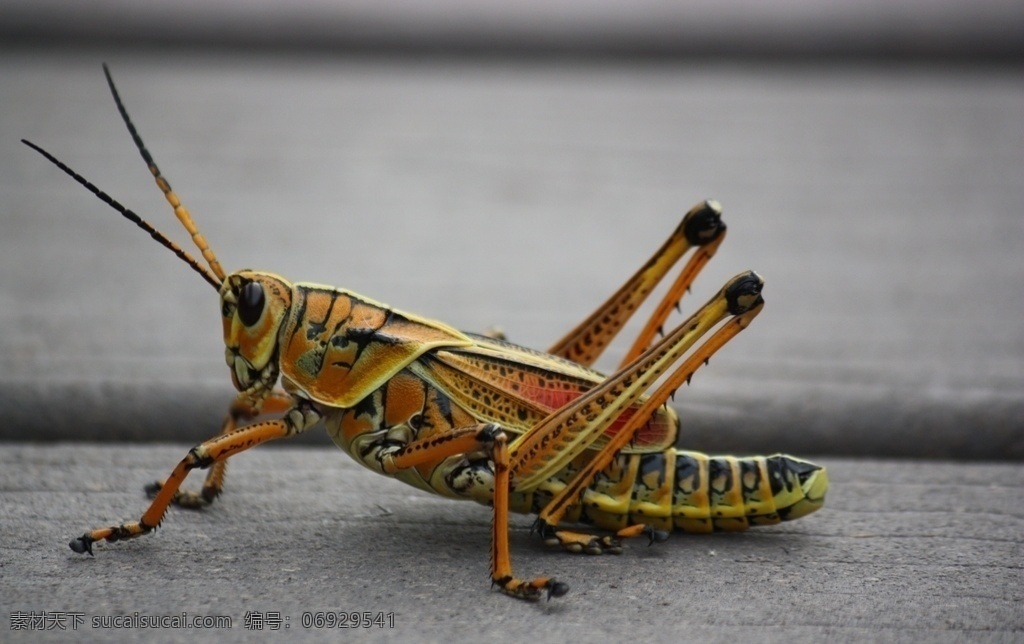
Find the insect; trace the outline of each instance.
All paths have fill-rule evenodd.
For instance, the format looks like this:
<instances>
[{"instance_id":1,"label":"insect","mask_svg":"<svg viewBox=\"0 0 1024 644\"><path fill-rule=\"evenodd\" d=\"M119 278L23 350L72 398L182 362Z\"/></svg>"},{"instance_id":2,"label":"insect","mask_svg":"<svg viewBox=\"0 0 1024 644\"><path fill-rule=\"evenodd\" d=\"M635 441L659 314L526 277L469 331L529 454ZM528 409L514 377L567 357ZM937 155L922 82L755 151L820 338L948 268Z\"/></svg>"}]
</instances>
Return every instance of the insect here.
<instances>
[{"instance_id":1,"label":"insect","mask_svg":"<svg viewBox=\"0 0 1024 644\"><path fill-rule=\"evenodd\" d=\"M226 362L238 393L218 435L192 448L163 482L146 487L153 501L138 520L92 530L69 542L73 551L91 554L96 541L116 542L150 533L160 525L170 504L193 509L211 504L223 488L225 462L232 456L266 441L291 437L321 422L335 443L363 466L429 492L492 506L491 580L505 593L526 600L565 595L569 585L549 577L521 578L514 574L509 555L508 514L514 512L537 514L534 529L547 544L575 553L618 554L626 538L643 537L651 543L665 539L670 531L708 532L771 524L808 515L822 506L829 481L823 467L786 455L749 457L711 456L675 448L680 422L666 402L716 351L744 329L763 308L762 279L751 270L737 275L687 320L663 333L666 319L725 237L720 206L712 200L696 204L649 260L599 308L544 353L489 335L461 332L445 324L395 309L342 288L294 282L267 272L245 269L228 275L147 150L105 66L107 82L124 123L160 188L203 258L203 264L163 234L39 146L23 141L184 261L218 292ZM689 258L616 371L607 377L590 367L650 293L687 254ZM189 472L210 469L199 492L180 489ZM582 531L564 529L564 523L582 524Z\"/></svg>"}]
</instances>

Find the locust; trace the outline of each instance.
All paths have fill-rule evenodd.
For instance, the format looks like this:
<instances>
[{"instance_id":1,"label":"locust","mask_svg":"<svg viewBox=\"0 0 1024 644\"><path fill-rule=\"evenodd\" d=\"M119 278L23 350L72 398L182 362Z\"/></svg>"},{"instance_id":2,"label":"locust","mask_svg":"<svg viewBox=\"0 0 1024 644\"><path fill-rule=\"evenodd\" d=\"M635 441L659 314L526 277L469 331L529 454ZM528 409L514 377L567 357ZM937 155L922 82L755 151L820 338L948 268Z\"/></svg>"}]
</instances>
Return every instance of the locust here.
<instances>
[{"instance_id":1,"label":"locust","mask_svg":"<svg viewBox=\"0 0 1024 644\"><path fill-rule=\"evenodd\" d=\"M201 255L202 263L136 214L35 143L25 143L172 252L217 290L227 366L237 392L218 435L190 449L165 480L146 487L152 502L138 520L92 530L69 542L73 552L93 554L94 543L127 540L155 531L171 505L194 509L209 506L222 493L227 459L262 443L295 436L321 423L335 444L365 467L431 493L490 505L492 516L490 567L491 584L510 596L528 600L565 596L570 585L548 576L520 577L514 573L509 554L509 512L536 514L533 530L548 546L590 555L622 553L625 538L663 541L671 531L702 533L740 530L802 517L822 507L829 482L824 467L784 454L745 457L715 456L675 448L681 424L668 399L719 349L748 326L763 308L763 279L752 270L738 274L686 320L666 330L666 321L726 235L721 206L711 199L694 205L651 258L598 308L544 352L513 344L496 333L471 333L391 307L343 288L290 281L273 273L246 269L228 274L153 159L126 110L106 64L106 80L121 118L158 186ZM614 373L603 375L592 366L649 295L684 258L688 257ZM185 479L194 469L209 469L199 491L181 489Z\"/></svg>"}]
</instances>

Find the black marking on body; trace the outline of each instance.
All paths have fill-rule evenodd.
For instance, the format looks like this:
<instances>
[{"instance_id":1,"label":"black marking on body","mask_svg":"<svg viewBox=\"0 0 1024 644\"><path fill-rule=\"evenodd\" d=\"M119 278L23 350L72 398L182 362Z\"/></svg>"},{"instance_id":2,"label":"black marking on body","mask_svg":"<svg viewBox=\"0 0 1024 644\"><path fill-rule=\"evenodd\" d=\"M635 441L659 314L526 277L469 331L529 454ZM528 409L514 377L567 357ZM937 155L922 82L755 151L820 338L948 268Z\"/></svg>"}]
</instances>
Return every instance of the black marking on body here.
<instances>
[{"instance_id":1,"label":"black marking on body","mask_svg":"<svg viewBox=\"0 0 1024 644\"><path fill-rule=\"evenodd\" d=\"M795 474L800 482L803 483L807 481L811 474L821 470L819 466L809 463L797 460L786 458L789 470Z\"/></svg>"},{"instance_id":2,"label":"black marking on body","mask_svg":"<svg viewBox=\"0 0 1024 644\"><path fill-rule=\"evenodd\" d=\"M307 341L312 341L326 332L326 326L325 321L321 322L310 320L306 323L306 337Z\"/></svg>"},{"instance_id":3,"label":"black marking on body","mask_svg":"<svg viewBox=\"0 0 1024 644\"><path fill-rule=\"evenodd\" d=\"M683 494L691 494L700 484L699 476L700 474L700 462L695 458L687 454L681 453L677 453L675 478L676 486ZM692 481L693 487L688 489L682 486L688 481Z\"/></svg>"},{"instance_id":4,"label":"black marking on body","mask_svg":"<svg viewBox=\"0 0 1024 644\"><path fill-rule=\"evenodd\" d=\"M760 459L756 457L739 460L740 475L739 479L740 483L744 506L748 515L755 515L758 511L756 507L748 507L754 503L763 501L761 491L764 483L762 476L760 465ZM747 479L748 475L752 478L748 486Z\"/></svg>"},{"instance_id":5,"label":"black marking on body","mask_svg":"<svg viewBox=\"0 0 1024 644\"><path fill-rule=\"evenodd\" d=\"M332 348L344 349L351 343L356 344L357 348L352 362L342 361L334 361L332 365L351 368L361 357L367 346L374 342L394 343L393 339L389 336L384 336L378 333L378 329L364 326L360 327L347 326L351 319L351 315L336 324L328 342Z\"/></svg>"},{"instance_id":6,"label":"black marking on body","mask_svg":"<svg viewBox=\"0 0 1024 644\"><path fill-rule=\"evenodd\" d=\"M769 481L773 497L781 493L784 488L788 490L792 488L785 475L786 468L781 456L773 456L766 459Z\"/></svg>"},{"instance_id":7,"label":"black marking on body","mask_svg":"<svg viewBox=\"0 0 1024 644\"><path fill-rule=\"evenodd\" d=\"M454 425L454 420L452 416L452 404L450 399L439 391L435 389L434 392L434 403L438 411L445 420L450 426Z\"/></svg>"},{"instance_id":8,"label":"black marking on body","mask_svg":"<svg viewBox=\"0 0 1024 644\"><path fill-rule=\"evenodd\" d=\"M655 485L649 489L655 490L664 485L666 473L666 461L664 453L658 452L657 453L643 454L640 459L639 469L637 476L637 483L634 487L634 499L636 496L636 490L641 484L647 486L646 480L650 474L654 473L657 475Z\"/></svg>"},{"instance_id":9,"label":"black marking on body","mask_svg":"<svg viewBox=\"0 0 1024 644\"><path fill-rule=\"evenodd\" d=\"M710 458L708 464L708 472L709 487L712 492L717 495L726 495L733 487L733 472L729 462L727 460L719 458Z\"/></svg>"},{"instance_id":10,"label":"black marking on body","mask_svg":"<svg viewBox=\"0 0 1024 644\"><path fill-rule=\"evenodd\" d=\"M364 398L355 404L352 409L356 417L362 416L366 416L372 419L377 418L377 412L381 407L375 398L382 393L380 389Z\"/></svg>"},{"instance_id":11,"label":"black marking on body","mask_svg":"<svg viewBox=\"0 0 1024 644\"><path fill-rule=\"evenodd\" d=\"M341 336L332 336L328 344L333 348L342 349L349 344L349 340L345 337ZM332 365L346 368L350 370L353 366L353 363L341 360L332 361Z\"/></svg>"},{"instance_id":12,"label":"black marking on body","mask_svg":"<svg viewBox=\"0 0 1024 644\"><path fill-rule=\"evenodd\" d=\"M758 491L761 485L761 472L757 461L753 459L744 459L739 461L740 473L740 479L745 498L751 494ZM748 486L746 480L748 475L752 475L754 481Z\"/></svg>"},{"instance_id":13,"label":"black marking on body","mask_svg":"<svg viewBox=\"0 0 1024 644\"><path fill-rule=\"evenodd\" d=\"M335 304L339 295L335 292L330 292L331 299L323 320L319 322L311 320L307 323L306 339L310 341L326 332L326 321L330 319Z\"/></svg>"},{"instance_id":14,"label":"black marking on body","mask_svg":"<svg viewBox=\"0 0 1024 644\"><path fill-rule=\"evenodd\" d=\"M309 292L302 294L300 307L295 314L297 322L293 328L289 342L293 341L295 336L304 325L302 321L306 319L306 315L308 306ZM300 292L297 288L296 293Z\"/></svg>"}]
</instances>

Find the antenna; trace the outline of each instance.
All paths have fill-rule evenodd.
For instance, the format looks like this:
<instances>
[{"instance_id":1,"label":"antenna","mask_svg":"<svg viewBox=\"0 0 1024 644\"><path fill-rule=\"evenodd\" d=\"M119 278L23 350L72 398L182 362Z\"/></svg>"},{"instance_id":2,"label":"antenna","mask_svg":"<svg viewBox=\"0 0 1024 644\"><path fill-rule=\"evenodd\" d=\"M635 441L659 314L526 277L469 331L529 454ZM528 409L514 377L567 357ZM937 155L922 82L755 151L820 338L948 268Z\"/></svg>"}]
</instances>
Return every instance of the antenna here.
<instances>
[{"instance_id":1,"label":"antenna","mask_svg":"<svg viewBox=\"0 0 1024 644\"><path fill-rule=\"evenodd\" d=\"M118 110L139 152L154 177L157 185L173 209L176 216L191 236L194 243L206 261L213 273L222 282L225 278L225 273L211 248L193 221L189 212L182 204L168 182L163 176L134 125L119 95L107 65L103 63L103 70L109 87Z\"/></svg>"},{"instance_id":2,"label":"antenna","mask_svg":"<svg viewBox=\"0 0 1024 644\"><path fill-rule=\"evenodd\" d=\"M215 275L163 234L131 210L125 207L44 149L28 140L22 139L23 143L40 153L44 157L126 218L148 233L154 239L170 250L198 273L219 292L224 277Z\"/></svg>"}]
</instances>

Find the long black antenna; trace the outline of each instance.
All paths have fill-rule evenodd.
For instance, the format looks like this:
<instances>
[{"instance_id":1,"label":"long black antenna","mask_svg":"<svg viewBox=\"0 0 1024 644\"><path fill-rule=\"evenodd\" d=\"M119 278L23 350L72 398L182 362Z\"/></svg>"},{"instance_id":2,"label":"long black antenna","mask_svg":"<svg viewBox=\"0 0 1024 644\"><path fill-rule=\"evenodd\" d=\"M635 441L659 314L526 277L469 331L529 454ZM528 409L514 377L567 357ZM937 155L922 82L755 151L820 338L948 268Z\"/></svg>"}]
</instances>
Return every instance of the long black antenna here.
<instances>
[{"instance_id":1,"label":"long black antenna","mask_svg":"<svg viewBox=\"0 0 1024 644\"><path fill-rule=\"evenodd\" d=\"M41 147L23 138L22 142L39 153L69 176L82 185L94 195L145 231L154 239L170 250L198 273L219 292L223 279L216 276L208 269L159 231L132 211L124 206Z\"/></svg>"}]
</instances>

